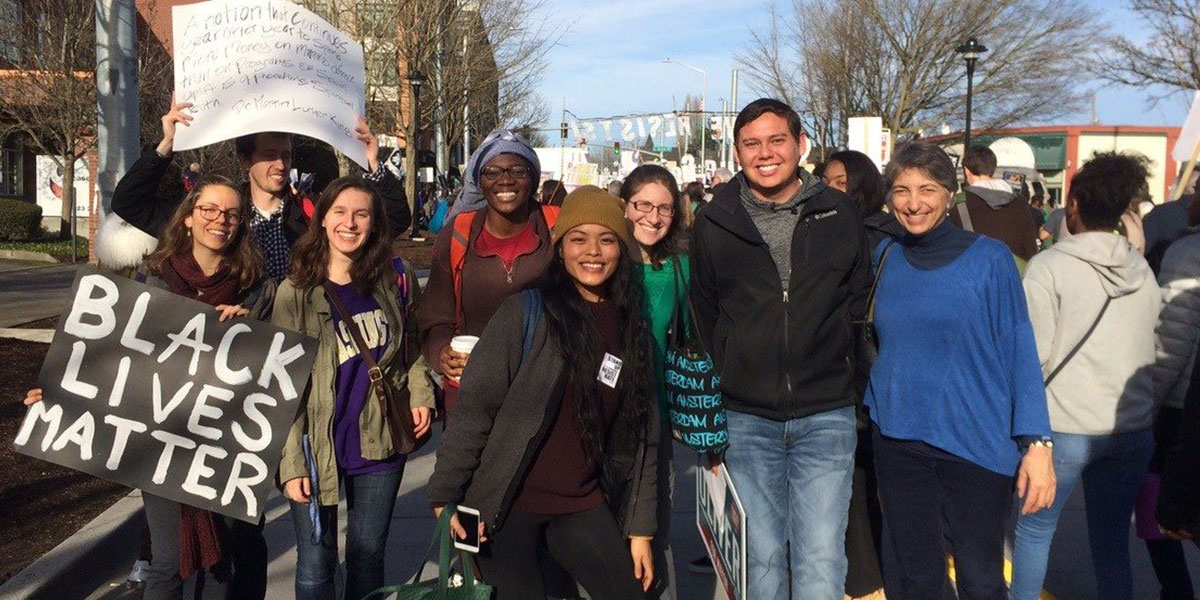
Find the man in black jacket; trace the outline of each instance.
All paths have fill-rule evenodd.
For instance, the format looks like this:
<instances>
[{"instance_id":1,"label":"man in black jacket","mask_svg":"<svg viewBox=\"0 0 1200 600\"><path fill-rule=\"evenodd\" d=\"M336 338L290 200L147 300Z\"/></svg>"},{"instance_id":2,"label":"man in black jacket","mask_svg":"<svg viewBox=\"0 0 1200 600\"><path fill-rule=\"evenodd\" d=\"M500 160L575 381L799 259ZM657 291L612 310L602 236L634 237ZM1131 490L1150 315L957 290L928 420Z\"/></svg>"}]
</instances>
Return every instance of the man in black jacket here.
<instances>
[{"instance_id":1,"label":"man in black jacket","mask_svg":"<svg viewBox=\"0 0 1200 600\"><path fill-rule=\"evenodd\" d=\"M863 317L870 278L864 228L850 199L798 167L804 140L800 118L786 103L761 98L740 111L734 126L735 147L742 169L697 217L692 247L691 282L701 336L721 375L721 389L727 408L729 443L723 463L741 497L748 521L748 596L759 600L842 598L847 566L844 545L856 437L852 321ZM789 569L793 590L789 597Z\"/></svg>"},{"instance_id":2,"label":"man in black jacket","mask_svg":"<svg viewBox=\"0 0 1200 600\"><path fill-rule=\"evenodd\" d=\"M239 164L246 172L248 181L242 184L241 191L250 201L252 207L249 223L256 243L262 254L266 273L277 281L286 275L290 249L307 228L313 208L311 199L295 194L290 179L292 156L292 134L279 132L261 132L238 137L235 143ZM192 119L185 111L191 103L174 103L169 112L162 117L163 138L155 148L144 153L121 179L114 191L112 209L120 217L150 235L157 237L182 200L178 197L159 197L156 192L173 159L173 143L178 124L189 126ZM409 226L412 218L400 183L388 169L380 166L378 158L378 141L361 118L355 132L366 145L370 172L366 177L383 199L394 234L398 234Z\"/></svg>"}]
</instances>

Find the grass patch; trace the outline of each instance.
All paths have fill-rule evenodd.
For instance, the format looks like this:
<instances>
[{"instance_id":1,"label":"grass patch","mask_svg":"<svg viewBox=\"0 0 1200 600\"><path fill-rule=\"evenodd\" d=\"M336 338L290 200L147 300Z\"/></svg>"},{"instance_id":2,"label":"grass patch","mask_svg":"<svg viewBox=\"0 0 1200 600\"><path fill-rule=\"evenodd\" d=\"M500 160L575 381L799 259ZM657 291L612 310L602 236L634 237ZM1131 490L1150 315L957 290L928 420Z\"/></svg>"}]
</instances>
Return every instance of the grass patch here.
<instances>
[{"instance_id":1,"label":"grass patch","mask_svg":"<svg viewBox=\"0 0 1200 600\"><path fill-rule=\"evenodd\" d=\"M50 255L61 262L71 262L72 253L71 238L61 239L53 238L27 242L0 242L0 250L18 250L36 252L42 252ZM77 248L77 255L80 262L87 262L89 250L88 239L83 236L77 236L78 243Z\"/></svg>"}]
</instances>

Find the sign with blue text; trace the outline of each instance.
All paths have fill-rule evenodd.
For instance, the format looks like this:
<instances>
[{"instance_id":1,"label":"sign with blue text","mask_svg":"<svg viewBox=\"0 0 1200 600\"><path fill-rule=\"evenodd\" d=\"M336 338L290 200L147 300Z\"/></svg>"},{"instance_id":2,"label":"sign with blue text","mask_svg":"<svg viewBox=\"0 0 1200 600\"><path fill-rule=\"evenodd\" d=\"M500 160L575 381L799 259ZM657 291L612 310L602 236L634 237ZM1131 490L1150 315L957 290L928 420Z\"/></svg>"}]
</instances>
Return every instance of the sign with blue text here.
<instances>
[{"instance_id":1,"label":"sign with blue text","mask_svg":"<svg viewBox=\"0 0 1200 600\"><path fill-rule=\"evenodd\" d=\"M317 340L245 317L220 322L214 307L88 267L80 269L71 291L72 305L61 318L38 379L45 399L29 408L13 446L19 452L186 504L256 523L272 488L282 449L308 381L317 347Z\"/></svg>"},{"instance_id":2,"label":"sign with blue text","mask_svg":"<svg viewBox=\"0 0 1200 600\"><path fill-rule=\"evenodd\" d=\"M697 470L697 525L718 578L729 600L747 600L747 529L746 518L741 501L725 466L721 464L716 474L706 466L707 460L702 454Z\"/></svg>"}]
</instances>

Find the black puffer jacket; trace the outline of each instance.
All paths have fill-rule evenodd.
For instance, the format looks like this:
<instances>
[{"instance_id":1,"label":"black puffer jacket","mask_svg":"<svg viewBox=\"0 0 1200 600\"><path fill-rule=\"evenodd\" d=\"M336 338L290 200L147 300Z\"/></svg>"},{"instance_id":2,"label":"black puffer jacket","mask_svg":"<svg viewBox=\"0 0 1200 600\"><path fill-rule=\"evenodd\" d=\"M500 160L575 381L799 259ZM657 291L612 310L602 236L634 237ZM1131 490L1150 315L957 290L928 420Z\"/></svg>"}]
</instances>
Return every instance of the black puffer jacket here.
<instances>
[{"instance_id":1,"label":"black puffer jacket","mask_svg":"<svg viewBox=\"0 0 1200 600\"><path fill-rule=\"evenodd\" d=\"M721 389L729 409L775 420L790 420L855 404L851 322L862 318L870 282L870 258L863 225L856 208L844 194L817 182L806 186L791 244L791 272L788 290L784 290L770 250L739 198L743 178L736 176L696 218L691 249L691 292L697 311L701 336L721 375Z\"/></svg>"}]
</instances>

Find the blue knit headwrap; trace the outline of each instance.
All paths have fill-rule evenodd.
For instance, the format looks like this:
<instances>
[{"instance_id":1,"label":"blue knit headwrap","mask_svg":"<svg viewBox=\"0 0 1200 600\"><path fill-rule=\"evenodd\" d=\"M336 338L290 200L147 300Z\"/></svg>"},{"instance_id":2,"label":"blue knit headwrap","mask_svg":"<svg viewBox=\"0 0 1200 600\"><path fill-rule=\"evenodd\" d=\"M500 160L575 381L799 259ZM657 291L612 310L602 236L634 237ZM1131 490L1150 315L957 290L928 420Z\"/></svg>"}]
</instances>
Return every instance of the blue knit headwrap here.
<instances>
[{"instance_id":1,"label":"blue knit headwrap","mask_svg":"<svg viewBox=\"0 0 1200 600\"><path fill-rule=\"evenodd\" d=\"M479 183L483 167L494 158L502 154L512 154L520 157L529 163L531 182L536 182L540 177L540 162L530 143L517 133L504 129L499 129L490 133L476 149L471 156L468 162L464 184L454 205L446 218L448 223L458 213L478 210L486 204ZM536 186L531 186L530 194L532 195Z\"/></svg>"}]
</instances>

